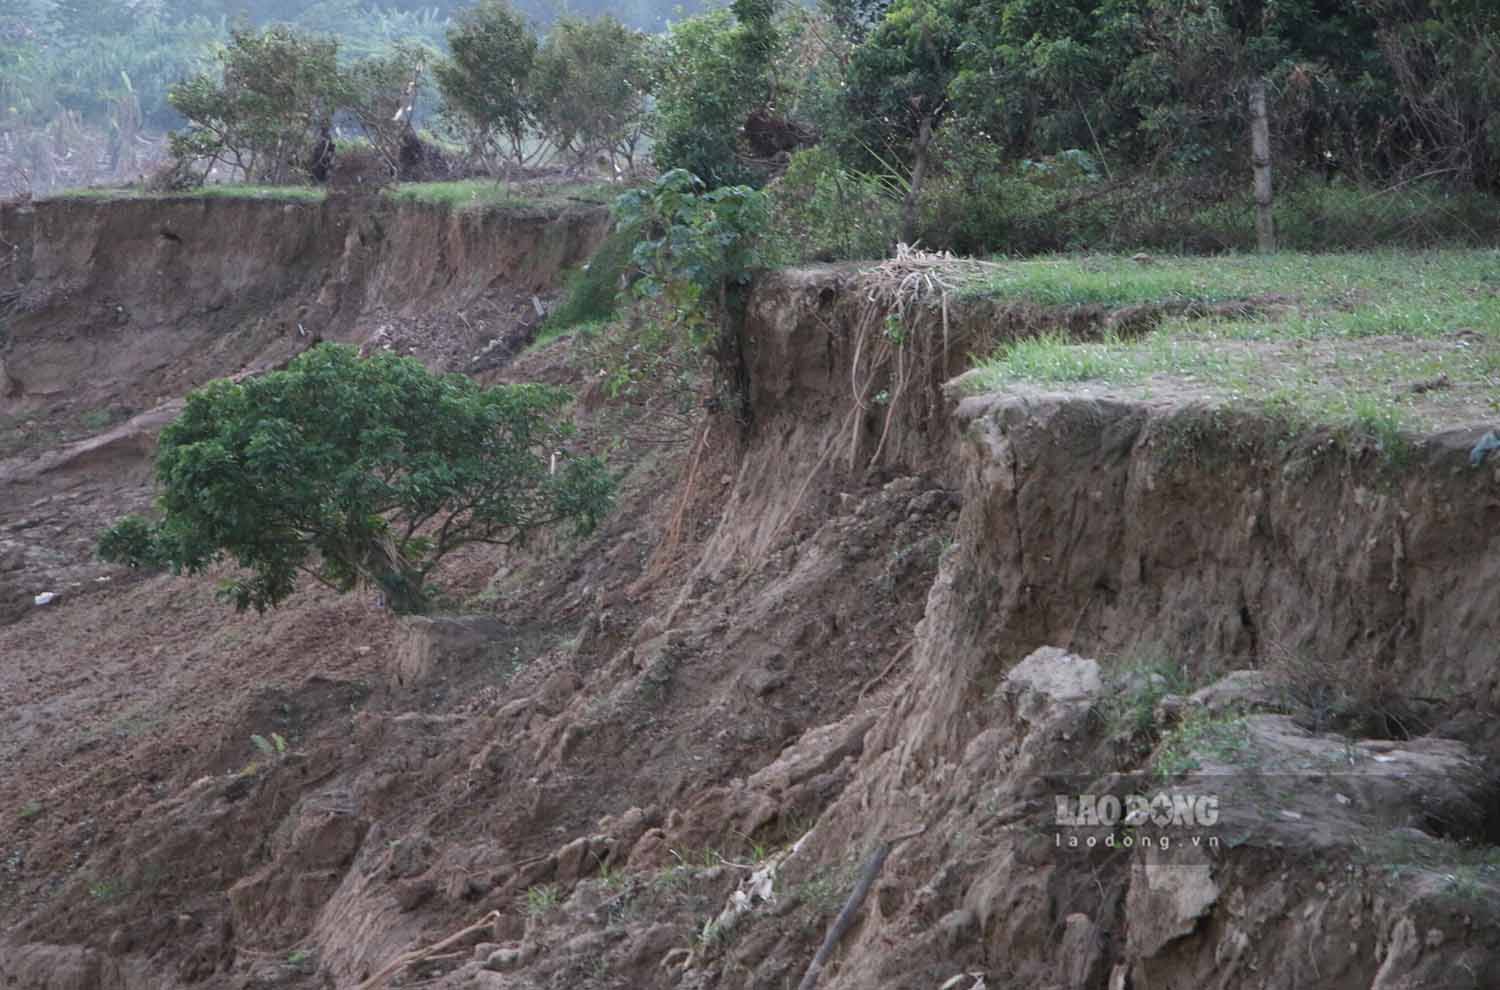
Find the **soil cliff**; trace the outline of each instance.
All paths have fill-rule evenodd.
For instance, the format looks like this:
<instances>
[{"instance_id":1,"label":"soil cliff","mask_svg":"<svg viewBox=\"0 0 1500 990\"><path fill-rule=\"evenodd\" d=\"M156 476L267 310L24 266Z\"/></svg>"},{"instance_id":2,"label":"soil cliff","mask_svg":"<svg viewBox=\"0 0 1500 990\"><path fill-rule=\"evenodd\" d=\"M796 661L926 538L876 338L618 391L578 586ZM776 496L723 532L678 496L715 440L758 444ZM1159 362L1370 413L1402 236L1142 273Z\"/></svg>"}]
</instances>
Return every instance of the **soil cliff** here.
<instances>
[{"instance_id":1,"label":"soil cliff","mask_svg":"<svg viewBox=\"0 0 1500 990\"><path fill-rule=\"evenodd\" d=\"M822 267L763 276L755 285L741 339L751 415L708 415L682 444L631 443L618 460L622 510L595 537L526 553L469 552L444 575L454 590L452 614L398 622L365 602L310 591L266 619L224 613L191 581L86 569L88 534L112 513L145 502L150 438L169 406L154 404L212 376L279 362L302 346L302 335L403 347L442 367L462 368L482 348L473 314L516 327L603 231L597 215L476 219L404 209L347 217L335 209L232 203L62 207L45 221L4 214L5 231L28 229L6 371L14 385L6 415L34 413L68 390L158 409L75 444L21 449L0 466L0 546L21 564L94 587L16 609L0 640L10 726L0 735L0 982L20 988L204 986L779 987L797 986L816 954L820 987L1478 987L1499 965L1492 864L1496 476L1468 466L1476 431L1429 438L1399 465L1335 445L1315 432L1291 437L1184 395L1153 401L1021 391L963 399L942 389L973 351L1046 325L1084 335L1140 316L1073 308L1021 314L973 305L932 338L886 363L871 363L872 294L860 271ZM562 341L523 353L491 375L570 382L586 393L593 374ZM175 245L217 207L244 231L221 262ZM1165 795L1170 815L1127 821L1075 815L1085 799ZM109 330L90 321L119 307L129 316ZM288 741L270 752L250 744L274 732Z\"/></svg>"}]
</instances>

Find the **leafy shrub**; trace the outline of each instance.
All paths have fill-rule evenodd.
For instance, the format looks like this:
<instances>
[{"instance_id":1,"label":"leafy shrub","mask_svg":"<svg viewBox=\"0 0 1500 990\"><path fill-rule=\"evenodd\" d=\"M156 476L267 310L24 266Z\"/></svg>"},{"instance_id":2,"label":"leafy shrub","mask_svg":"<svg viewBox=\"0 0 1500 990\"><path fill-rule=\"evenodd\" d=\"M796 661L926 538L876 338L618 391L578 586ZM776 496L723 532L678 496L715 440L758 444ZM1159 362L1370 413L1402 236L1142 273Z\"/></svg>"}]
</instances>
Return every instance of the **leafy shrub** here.
<instances>
[{"instance_id":1,"label":"leafy shrub","mask_svg":"<svg viewBox=\"0 0 1500 990\"><path fill-rule=\"evenodd\" d=\"M1016 163L1004 160L1001 150L981 141L961 127L953 127L939 139L939 153L945 163L942 171L931 178L922 192L920 207L920 239L928 245L976 255L1001 250L1013 253L1057 252L1088 241L1096 215L1086 207L1100 179L1087 153L1074 151ZM1085 209L1066 206L1077 199Z\"/></svg>"},{"instance_id":2,"label":"leafy shrub","mask_svg":"<svg viewBox=\"0 0 1500 990\"><path fill-rule=\"evenodd\" d=\"M701 179L680 169L663 174L652 187L627 192L618 199L614 209L620 226L638 236L631 260L642 276L635 285L638 295L662 301L698 344L705 346L721 337L728 320L734 317L739 294L749 283L752 269L760 263L760 238L768 225L769 211L766 195L744 186L728 186L706 190Z\"/></svg>"},{"instance_id":3,"label":"leafy shrub","mask_svg":"<svg viewBox=\"0 0 1500 990\"><path fill-rule=\"evenodd\" d=\"M794 152L785 172L770 188L774 226L772 237L778 257L788 261L862 259L885 257L899 230L902 194L898 179L859 173L843 167L832 152L822 147Z\"/></svg>"},{"instance_id":4,"label":"leafy shrub","mask_svg":"<svg viewBox=\"0 0 1500 990\"><path fill-rule=\"evenodd\" d=\"M554 334L578 325L606 320L614 315L622 281L630 266L636 236L631 228L614 230L589 260L588 264L567 279L563 302L548 315L543 334Z\"/></svg>"},{"instance_id":5,"label":"leafy shrub","mask_svg":"<svg viewBox=\"0 0 1500 990\"><path fill-rule=\"evenodd\" d=\"M729 8L679 22L664 36L656 52L654 158L662 172L681 169L699 177L708 187L755 184L765 180L764 171L747 161L740 146L742 130L753 110L774 111L785 87L779 83L788 54L787 40L775 22L772 0L734 0Z\"/></svg>"},{"instance_id":6,"label":"leafy shrub","mask_svg":"<svg viewBox=\"0 0 1500 990\"><path fill-rule=\"evenodd\" d=\"M617 230L611 250L629 246L637 302L628 319L602 326L581 341L580 353L588 368L600 370L597 387L626 413L617 433L638 442L673 443L684 441L704 408L733 408L744 415L745 385L738 349L737 322L743 317L744 291L762 255L762 239L769 217L767 195L743 186L707 190L700 180L681 169L662 175L652 187L626 192L615 203ZM618 263L617 257L600 268L600 279ZM602 300L606 293L601 283L596 298Z\"/></svg>"},{"instance_id":7,"label":"leafy shrub","mask_svg":"<svg viewBox=\"0 0 1500 990\"><path fill-rule=\"evenodd\" d=\"M344 100L337 60L337 41L305 37L284 26L275 26L260 32L241 27L232 31L230 44L218 53L219 73L202 73L171 88L168 100L190 123L189 129L171 135L171 153L177 161L202 162L209 168L220 161L233 166L250 181L274 184L305 175L312 147L330 125L333 115Z\"/></svg>"},{"instance_id":8,"label":"leafy shrub","mask_svg":"<svg viewBox=\"0 0 1500 990\"><path fill-rule=\"evenodd\" d=\"M380 589L399 612L423 611L428 602L425 578L444 555L468 543L510 544L538 528L565 521L587 531L611 504L613 486L595 457L556 457L571 432L558 416L567 394L541 385L484 387L461 375L433 376L417 361L383 352L361 360L350 347L323 344L297 358L284 370L239 382L215 381L189 394L185 409L162 433L156 464L164 518L155 524L129 516L101 536L99 554L112 562L198 573L228 556L251 573L224 581L220 594L240 609L273 607L289 596L304 573L341 592L366 584Z\"/></svg>"},{"instance_id":9,"label":"leafy shrub","mask_svg":"<svg viewBox=\"0 0 1500 990\"><path fill-rule=\"evenodd\" d=\"M1414 183L1388 190L1365 188L1346 183L1329 184L1308 180L1282 192L1276 203L1276 220L1279 238L1287 249L1316 252L1398 246L1416 248L1450 245L1489 246L1500 236L1500 200L1476 190L1456 190L1436 182ZM1240 198L1226 207L1247 218L1251 204Z\"/></svg>"},{"instance_id":10,"label":"leafy shrub","mask_svg":"<svg viewBox=\"0 0 1500 990\"><path fill-rule=\"evenodd\" d=\"M737 158L738 129L753 105L753 96L747 89L735 42L736 24L730 11L722 10L676 23L660 43L656 59L654 161L663 172L679 168L701 178L709 186L733 185L751 180L751 174Z\"/></svg>"}]
</instances>

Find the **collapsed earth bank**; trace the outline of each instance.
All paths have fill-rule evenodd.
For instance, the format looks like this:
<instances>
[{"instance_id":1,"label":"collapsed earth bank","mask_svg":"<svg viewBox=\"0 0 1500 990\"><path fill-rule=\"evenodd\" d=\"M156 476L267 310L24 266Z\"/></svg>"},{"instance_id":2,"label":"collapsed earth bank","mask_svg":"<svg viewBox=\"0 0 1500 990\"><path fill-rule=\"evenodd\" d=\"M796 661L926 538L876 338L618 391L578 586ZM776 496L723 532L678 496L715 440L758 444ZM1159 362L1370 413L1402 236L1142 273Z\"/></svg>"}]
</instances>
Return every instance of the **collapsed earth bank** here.
<instances>
[{"instance_id":1,"label":"collapsed earth bank","mask_svg":"<svg viewBox=\"0 0 1500 990\"><path fill-rule=\"evenodd\" d=\"M755 285L740 346L750 401L745 422L723 413L668 449L632 448L617 516L591 543L466 561L472 614L400 622L312 596L246 644L218 639L220 691L236 695L203 747L177 738L169 758L151 746L181 715L106 746L59 747L73 727L38 732L6 756L31 789L5 788L5 809L36 807L5 841L3 982L21 988L182 986L782 987L796 985L861 874L874 874L858 918L826 958L822 987L1475 987L1500 966L1487 850L1494 842L1496 475L1467 461L1478 431L1426 439L1405 464L1389 464L1314 432L1287 437L1256 419L1180 398L1153 402L1022 391L955 401L941 390L974 351L1047 325L1085 334L1120 314L969 307L954 337L872 365L868 285L848 269L769 274ZM146 367L105 340L89 346L120 395L162 394L291 353L314 313L322 337L377 344L381 322L359 315L398 305L439 327L424 357L463 353L441 315L548 288L540 261L498 246L442 295L443 265L387 294L378 255L344 266L371 219L308 219L327 248L291 288L262 235L309 238L280 204L234 204L248 230L238 292L223 296L210 276L184 298L82 290L171 336L225 308L256 295L278 315L243 352L185 347ZM1063 849L1055 798L1126 788L1214 794L1216 847ZM98 624L123 607L140 634L172 637L172 609L207 607L164 576L106 588L3 630L7 649L67 646L41 623ZM83 317L26 323L11 349L24 403L68 380L49 326L85 335ZM12 489L52 484L41 452L9 460ZM75 457L69 485L102 488L120 465ZM518 358L502 375L554 372L566 342ZM185 255L126 267L195 285ZM358 648L323 647L308 625L336 621ZM280 724L288 751L258 755L244 741ZM45 261L52 286L94 254L79 247L76 262ZM72 520L102 499L90 494L55 511ZM285 686L256 694L261 661ZM82 791L72 766L107 767Z\"/></svg>"}]
</instances>

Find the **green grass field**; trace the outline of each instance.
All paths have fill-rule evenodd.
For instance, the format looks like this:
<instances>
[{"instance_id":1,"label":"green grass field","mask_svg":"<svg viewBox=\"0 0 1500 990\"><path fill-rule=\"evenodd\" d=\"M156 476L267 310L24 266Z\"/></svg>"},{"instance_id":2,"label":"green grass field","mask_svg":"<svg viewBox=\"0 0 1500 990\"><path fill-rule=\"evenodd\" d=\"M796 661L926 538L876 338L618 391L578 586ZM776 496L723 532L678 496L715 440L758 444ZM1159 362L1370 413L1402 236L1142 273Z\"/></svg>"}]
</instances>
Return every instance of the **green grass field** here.
<instances>
[{"instance_id":1,"label":"green grass field","mask_svg":"<svg viewBox=\"0 0 1500 990\"><path fill-rule=\"evenodd\" d=\"M146 200L189 197L203 198L247 199L304 202L317 202L327 198L323 188L307 186L257 186L241 184L214 184L187 192L169 193L150 192L138 187L90 187L60 191L48 197L53 199L124 200Z\"/></svg>"},{"instance_id":2,"label":"green grass field","mask_svg":"<svg viewBox=\"0 0 1500 990\"><path fill-rule=\"evenodd\" d=\"M1246 302L1245 313L1166 317L1143 336L1080 343L1054 332L1009 343L981 363L966 383L976 392L1035 386L1145 398L1168 397L1258 408L1295 422L1344 428L1388 448L1410 433L1483 425L1500 417L1500 251L1470 250L1350 254L1156 258L1145 264L1126 257L1053 258L996 264L967 275L961 294L1050 306L1089 304L1116 307L1150 304Z\"/></svg>"},{"instance_id":3,"label":"green grass field","mask_svg":"<svg viewBox=\"0 0 1500 990\"><path fill-rule=\"evenodd\" d=\"M389 190L387 195L395 200L439 204L458 210L499 208L550 207L581 203L609 204L623 189L606 183L573 183L503 182L493 179L470 179L458 181L402 184Z\"/></svg>"},{"instance_id":4,"label":"green grass field","mask_svg":"<svg viewBox=\"0 0 1500 990\"><path fill-rule=\"evenodd\" d=\"M503 182L492 179L472 179L450 182L405 183L389 188L384 195L395 201L444 205L455 210L523 208L556 208L577 204L609 204L622 191L620 187L604 183L581 182L577 183ZM53 199L126 200L184 198L216 198L308 202L321 202L327 198L325 187L303 186L257 186L241 184L213 184L186 192L166 193L149 192L138 187L94 187L62 191L53 195Z\"/></svg>"}]
</instances>

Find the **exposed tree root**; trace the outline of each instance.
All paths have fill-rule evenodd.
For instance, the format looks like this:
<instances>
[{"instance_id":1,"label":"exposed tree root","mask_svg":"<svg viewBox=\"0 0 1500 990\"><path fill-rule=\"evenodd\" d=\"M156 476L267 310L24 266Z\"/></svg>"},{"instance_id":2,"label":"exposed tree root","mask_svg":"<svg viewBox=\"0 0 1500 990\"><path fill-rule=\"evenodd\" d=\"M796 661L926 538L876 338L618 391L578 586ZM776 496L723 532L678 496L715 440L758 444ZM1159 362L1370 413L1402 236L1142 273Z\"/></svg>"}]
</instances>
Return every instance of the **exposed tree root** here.
<instances>
[{"instance_id":1,"label":"exposed tree root","mask_svg":"<svg viewBox=\"0 0 1500 990\"><path fill-rule=\"evenodd\" d=\"M859 910L890 853L897 844L925 833L925 827L879 844L867 859L858 877L856 884L813 959L798 986L798 990L813 990L830 955L841 939L853 925Z\"/></svg>"}]
</instances>

